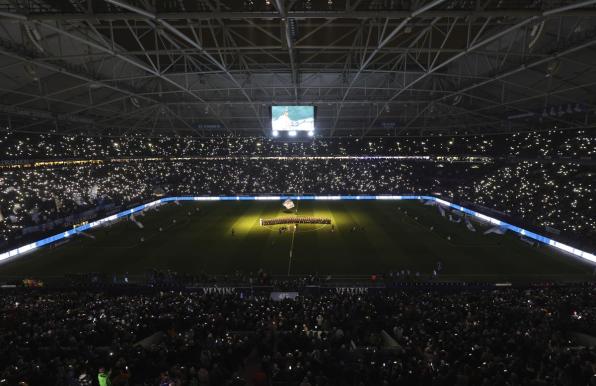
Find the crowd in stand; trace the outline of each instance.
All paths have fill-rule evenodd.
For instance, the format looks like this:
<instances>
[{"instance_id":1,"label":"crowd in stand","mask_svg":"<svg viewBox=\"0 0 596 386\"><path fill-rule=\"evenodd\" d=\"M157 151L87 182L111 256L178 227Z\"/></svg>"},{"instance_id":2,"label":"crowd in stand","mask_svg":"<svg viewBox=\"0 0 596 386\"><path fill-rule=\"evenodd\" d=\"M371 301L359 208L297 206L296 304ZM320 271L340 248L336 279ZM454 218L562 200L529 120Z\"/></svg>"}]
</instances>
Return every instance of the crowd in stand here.
<instances>
[{"instance_id":1,"label":"crowd in stand","mask_svg":"<svg viewBox=\"0 0 596 386\"><path fill-rule=\"evenodd\" d=\"M456 385L460 386L540 385L583 386L596 385L596 348L577 333L594 334L596 309L596 294L594 286L469 291L461 290L392 291L354 295L332 293L316 296L301 296L293 300L274 301L267 296L248 296L238 292L222 295L175 291L134 293L61 292L3 293L0 302L0 383L10 385L96 385L99 377L113 385L208 386L227 385L282 386L363 385Z\"/></svg>"},{"instance_id":2,"label":"crowd in stand","mask_svg":"<svg viewBox=\"0 0 596 386\"><path fill-rule=\"evenodd\" d=\"M383 280L386 290L355 294L330 291L314 296L302 290L298 298L275 301L268 296L238 289L225 295L187 288L199 282L219 289L227 285L270 286L286 291L324 284L328 279L315 276L283 280L273 278L263 271L252 274L231 273L224 277L198 277L154 270L147 275L147 287L105 288L105 283L128 283L127 275L117 278L90 273L67 278L74 287L93 290L3 289L0 298L0 385L121 385L198 386L237 385L266 386L382 385L485 386L500 385L596 385L596 349L589 335L596 335L596 287L590 285L559 287L506 288L498 290L433 289L401 289L397 284L410 278L410 271L370 279ZM412 138L348 138L322 139L306 143L284 143L261 138L89 137L0 133L1 166L0 173L0 252L11 243L20 244L23 229L110 203L121 208L167 195L304 193L323 194L433 194L459 201L468 201L594 240L594 164L589 162L596 153L596 138L587 131L516 134L509 136ZM366 155L476 155L489 157L482 162L414 161L391 159L313 159L309 156ZM78 158L99 162L21 168L18 161L38 159L66 160ZM221 159L113 161L109 158L193 157L225 157ZM263 159L291 155L300 159Z\"/></svg>"},{"instance_id":3,"label":"crowd in stand","mask_svg":"<svg viewBox=\"0 0 596 386\"><path fill-rule=\"evenodd\" d=\"M35 134L0 132L0 149L3 160L68 159L101 159L125 157L250 156L333 156L400 155L404 156L419 155L459 155L531 157L588 157L596 155L596 138L589 130L550 130L550 131L497 135L410 137L393 138L389 137L372 137L368 138L348 137L322 138L304 142L287 142L259 137L218 137L200 138L162 135L153 137L131 135L122 137L61 136L50 134Z\"/></svg>"},{"instance_id":4,"label":"crowd in stand","mask_svg":"<svg viewBox=\"0 0 596 386\"><path fill-rule=\"evenodd\" d=\"M120 208L147 201L163 195L222 195L282 193L328 194L431 194L462 202L471 202L495 209L527 223L554 228L579 239L594 239L596 224L593 196L595 167L592 158L596 150L596 138L583 130L481 137L383 138L360 139L356 138L322 139L307 143L284 143L262 138L233 137L200 139L169 137L152 138L64 137L44 135L0 133L0 148L5 167L0 170L0 249L24 243L23 229L45 224L107 204ZM426 161L390 159L311 159L312 155L347 155L355 156L372 155L388 155L471 154L492 156L483 161L453 162L437 159ZM17 168L19 159L47 159L62 160L70 158L98 159L91 163ZM218 159L109 161L108 157L192 156L254 156L254 159L222 158ZM535 157L531 160L519 159L514 162L499 160L497 156ZM287 156L304 157L266 159L259 156ZM26 236L33 240L40 232Z\"/></svg>"}]
</instances>

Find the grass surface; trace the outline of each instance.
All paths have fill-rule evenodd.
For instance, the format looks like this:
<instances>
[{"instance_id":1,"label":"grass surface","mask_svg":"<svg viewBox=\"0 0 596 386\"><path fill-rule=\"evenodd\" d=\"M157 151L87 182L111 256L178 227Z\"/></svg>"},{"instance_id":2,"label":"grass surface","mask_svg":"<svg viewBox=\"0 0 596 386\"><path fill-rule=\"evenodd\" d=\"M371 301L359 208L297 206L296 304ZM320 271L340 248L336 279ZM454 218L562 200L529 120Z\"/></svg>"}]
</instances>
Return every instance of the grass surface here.
<instances>
[{"instance_id":1,"label":"grass surface","mask_svg":"<svg viewBox=\"0 0 596 386\"><path fill-rule=\"evenodd\" d=\"M294 232L292 225L287 232L279 233L279 226L261 227L258 219L286 216L279 202L228 202L168 204L137 218L144 226L144 230L128 220L106 229L99 229L90 233L94 238L79 236L62 246L44 249L0 267L0 276L25 275L49 276L77 272L143 273L148 268L169 269L186 273L201 272L221 274L236 271L253 272L261 268L278 275L312 273L342 275L366 275L394 270L409 269L413 272L430 273L437 261L442 261L444 268L443 274L451 278L504 280L554 278L588 278L592 271L592 267L545 247L533 247L512 235L481 234L485 227L475 224L477 232L469 232L463 223L455 224L440 216L437 209L414 202L297 201L297 215L331 217L334 226L302 225ZM351 231L354 226L360 227L358 231Z\"/></svg>"}]
</instances>

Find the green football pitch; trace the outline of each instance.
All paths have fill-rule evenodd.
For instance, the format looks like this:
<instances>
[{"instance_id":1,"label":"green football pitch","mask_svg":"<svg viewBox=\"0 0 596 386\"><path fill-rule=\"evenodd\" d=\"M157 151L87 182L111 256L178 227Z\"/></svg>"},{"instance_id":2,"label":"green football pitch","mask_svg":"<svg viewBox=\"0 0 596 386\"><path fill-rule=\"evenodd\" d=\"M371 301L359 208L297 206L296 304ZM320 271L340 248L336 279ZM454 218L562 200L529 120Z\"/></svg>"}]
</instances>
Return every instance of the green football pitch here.
<instances>
[{"instance_id":1,"label":"green football pitch","mask_svg":"<svg viewBox=\"0 0 596 386\"><path fill-rule=\"evenodd\" d=\"M512 235L483 234L485 226L475 224L476 232L469 231L463 222L454 223L441 216L435 207L426 206L419 202L339 201L298 201L295 215L330 218L333 225L288 225L286 231L280 232L280 226L261 226L259 220L287 216L280 202L246 201L167 204L136 218L143 228L128 220L91 232L86 236L77 236L64 245L40 250L0 267L0 276L59 276L67 273L94 272L141 274L150 269L169 269L183 273L227 274L237 271L254 272L261 268L274 275L315 274L341 276L356 276L403 270L429 275L438 261L442 261L444 278L476 280L581 279L591 277L592 267L544 246L534 247Z\"/></svg>"}]
</instances>

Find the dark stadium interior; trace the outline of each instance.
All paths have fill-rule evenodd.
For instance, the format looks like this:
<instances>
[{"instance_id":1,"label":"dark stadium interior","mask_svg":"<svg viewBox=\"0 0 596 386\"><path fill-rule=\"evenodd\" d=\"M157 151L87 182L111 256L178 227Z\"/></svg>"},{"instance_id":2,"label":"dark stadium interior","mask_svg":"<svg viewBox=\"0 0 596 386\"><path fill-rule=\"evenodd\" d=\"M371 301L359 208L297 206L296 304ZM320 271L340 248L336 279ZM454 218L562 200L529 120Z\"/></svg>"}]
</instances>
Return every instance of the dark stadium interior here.
<instances>
[{"instance_id":1,"label":"dark stadium interior","mask_svg":"<svg viewBox=\"0 0 596 386\"><path fill-rule=\"evenodd\" d=\"M0 386L220 386L494 386L596 386L596 0L0 0Z\"/></svg>"}]
</instances>

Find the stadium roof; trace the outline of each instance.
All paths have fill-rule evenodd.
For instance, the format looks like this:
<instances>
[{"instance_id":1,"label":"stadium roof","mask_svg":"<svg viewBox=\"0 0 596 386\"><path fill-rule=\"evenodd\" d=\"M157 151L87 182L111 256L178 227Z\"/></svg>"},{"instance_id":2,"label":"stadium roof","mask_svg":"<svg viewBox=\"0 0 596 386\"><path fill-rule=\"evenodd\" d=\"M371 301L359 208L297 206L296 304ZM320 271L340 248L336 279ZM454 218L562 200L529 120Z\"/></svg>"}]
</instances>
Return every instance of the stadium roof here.
<instances>
[{"instance_id":1,"label":"stadium roof","mask_svg":"<svg viewBox=\"0 0 596 386\"><path fill-rule=\"evenodd\" d=\"M0 0L0 119L14 130L30 131L146 133L174 132L204 135L227 133L260 135L270 131L270 104L313 104L317 106L316 126L321 135L385 135L513 132L556 127L571 128L596 126L596 1L447 0L421 1L410 0Z\"/></svg>"}]
</instances>

